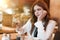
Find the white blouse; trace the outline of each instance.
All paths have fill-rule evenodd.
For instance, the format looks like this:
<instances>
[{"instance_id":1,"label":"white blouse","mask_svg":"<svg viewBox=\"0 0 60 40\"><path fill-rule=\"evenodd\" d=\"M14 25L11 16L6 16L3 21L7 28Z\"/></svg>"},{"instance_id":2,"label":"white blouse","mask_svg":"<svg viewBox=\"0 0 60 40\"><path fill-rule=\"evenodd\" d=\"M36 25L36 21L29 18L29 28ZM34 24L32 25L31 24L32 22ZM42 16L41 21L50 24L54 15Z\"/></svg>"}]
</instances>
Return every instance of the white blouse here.
<instances>
[{"instance_id":1,"label":"white blouse","mask_svg":"<svg viewBox=\"0 0 60 40\"><path fill-rule=\"evenodd\" d=\"M53 32L55 25L56 27L56 22L53 20L49 20L49 22L46 28L46 32L44 29L43 22L41 21L37 21L34 25L38 28L38 32L37 37L41 39L42 40L46 40L50 37ZM32 26L31 19L29 19L26 24L22 27L24 29L24 33L27 32L29 36L30 36L34 35L34 31L32 34L33 35L30 35L30 31Z\"/></svg>"}]
</instances>

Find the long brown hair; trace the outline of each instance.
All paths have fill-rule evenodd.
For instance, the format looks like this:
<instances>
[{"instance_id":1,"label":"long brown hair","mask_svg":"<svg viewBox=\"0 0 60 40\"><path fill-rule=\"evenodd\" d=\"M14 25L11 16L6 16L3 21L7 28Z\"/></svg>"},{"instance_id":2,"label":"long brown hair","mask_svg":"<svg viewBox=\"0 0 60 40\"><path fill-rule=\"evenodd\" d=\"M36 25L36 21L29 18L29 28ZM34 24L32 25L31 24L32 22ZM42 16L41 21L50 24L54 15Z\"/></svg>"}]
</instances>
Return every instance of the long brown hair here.
<instances>
[{"instance_id":1,"label":"long brown hair","mask_svg":"<svg viewBox=\"0 0 60 40\"><path fill-rule=\"evenodd\" d=\"M38 1L36 2L32 5L31 11L32 15L32 20L33 24L37 21L37 18L34 14L34 6L37 5L41 7L45 10L47 11L47 13L45 17L44 18L45 23L46 22L44 26L46 30L46 27L50 18L50 15L49 10L47 4L43 1ZM34 27L31 28L33 29ZM32 31L34 30L31 30L31 32ZM31 25L33 26L35 25Z\"/></svg>"}]
</instances>

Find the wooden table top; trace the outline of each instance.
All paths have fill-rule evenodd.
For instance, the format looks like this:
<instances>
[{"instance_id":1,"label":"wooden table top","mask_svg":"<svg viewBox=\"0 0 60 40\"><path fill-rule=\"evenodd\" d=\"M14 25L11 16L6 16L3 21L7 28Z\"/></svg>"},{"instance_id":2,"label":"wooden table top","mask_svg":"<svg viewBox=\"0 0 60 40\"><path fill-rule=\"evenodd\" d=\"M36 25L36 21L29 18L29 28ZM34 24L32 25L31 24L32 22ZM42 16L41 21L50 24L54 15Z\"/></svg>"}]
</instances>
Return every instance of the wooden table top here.
<instances>
[{"instance_id":1,"label":"wooden table top","mask_svg":"<svg viewBox=\"0 0 60 40\"><path fill-rule=\"evenodd\" d=\"M14 28L3 26L0 30L0 34L3 33L15 33L16 31L15 32L16 28Z\"/></svg>"},{"instance_id":2,"label":"wooden table top","mask_svg":"<svg viewBox=\"0 0 60 40\"><path fill-rule=\"evenodd\" d=\"M17 34L15 30L17 29L15 28L14 28L3 26L0 30L0 40L2 40L2 36L4 32L5 33L10 34L11 38L11 40L15 40L16 38L16 36Z\"/></svg>"}]
</instances>

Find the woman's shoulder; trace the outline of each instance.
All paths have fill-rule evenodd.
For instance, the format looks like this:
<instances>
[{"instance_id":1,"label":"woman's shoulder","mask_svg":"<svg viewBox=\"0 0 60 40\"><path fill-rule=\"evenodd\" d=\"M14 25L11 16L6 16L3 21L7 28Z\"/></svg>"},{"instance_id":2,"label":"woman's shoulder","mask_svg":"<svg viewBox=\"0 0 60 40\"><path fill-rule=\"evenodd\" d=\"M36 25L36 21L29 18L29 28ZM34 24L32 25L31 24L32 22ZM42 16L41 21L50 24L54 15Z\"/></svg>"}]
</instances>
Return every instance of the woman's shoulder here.
<instances>
[{"instance_id":1,"label":"woman's shoulder","mask_svg":"<svg viewBox=\"0 0 60 40\"><path fill-rule=\"evenodd\" d=\"M51 19L48 21L52 22L56 22L57 21Z\"/></svg>"},{"instance_id":2,"label":"woman's shoulder","mask_svg":"<svg viewBox=\"0 0 60 40\"><path fill-rule=\"evenodd\" d=\"M31 18L29 19L28 20L25 24L26 25L31 24Z\"/></svg>"},{"instance_id":3,"label":"woman's shoulder","mask_svg":"<svg viewBox=\"0 0 60 40\"><path fill-rule=\"evenodd\" d=\"M31 22L31 18L29 18L27 22Z\"/></svg>"},{"instance_id":4,"label":"woman's shoulder","mask_svg":"<svg viewBox=\"0 0 60 40\"><path fill-rule=\"evenodd\" d=\"M58 19L56 18L50 18L49 22L53 22L57 23L58 21Z\"/></svg>"},{"instance_id":5,"label":"woman's shoulder","mask_svg":"<svg viewBox=\"0 0 60 40\"><path fill-rule=\"evenodd\" d=\"M51 19L51 20L48 21L50 22L56 22L56 21Z\"/></svg>"},{"instance_id":6,"label":"woman's shoulder","mask_svg":"<svg viewBox=\"0 0 60 40\"><path fill-rule=\"evenodd\" d=\"M49 23L56 24L58 23L54 20L49 20Z\"/></svg>"}]
</instances>

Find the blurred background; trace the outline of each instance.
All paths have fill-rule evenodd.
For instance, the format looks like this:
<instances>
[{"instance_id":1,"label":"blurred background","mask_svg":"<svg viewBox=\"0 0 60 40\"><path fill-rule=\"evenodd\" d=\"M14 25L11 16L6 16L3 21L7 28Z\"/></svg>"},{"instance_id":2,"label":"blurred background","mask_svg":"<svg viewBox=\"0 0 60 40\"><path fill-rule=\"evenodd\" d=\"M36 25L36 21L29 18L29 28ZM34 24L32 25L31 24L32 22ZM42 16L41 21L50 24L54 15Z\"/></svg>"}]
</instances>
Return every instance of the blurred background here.
<instances>
[{"instance_id":1,"label":"blurred background","mask_svg":"<svg viewBox=\"0 0 60 40\"><path fill-rule=\"evenodd\" d=\"M16 26L16 22L19 20L21 26L25 24L29 18L31 18L32 15L29 13L31 13L31 9L30 11L32 5L35 1L39 1L40 0L0 0L0 31L1 35L3 33L11 33L12 35L12 31L14 34ZM45 1L47 4L49 8L50 12L51 18L57 18L58 20L57 21L60 25L60 0L41 0L41 1ZM60 32L60 26L59 24L58 29ZM8 31L6 31L7 28ZM11 29L13 30L10 30ZM2 32L2 30L3 30L3 31ZM1 37L0 36L0 38L1 38Z\"/></svg>"}]
</instances>

